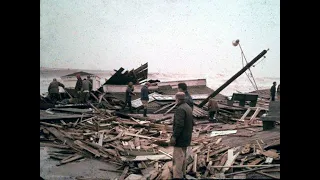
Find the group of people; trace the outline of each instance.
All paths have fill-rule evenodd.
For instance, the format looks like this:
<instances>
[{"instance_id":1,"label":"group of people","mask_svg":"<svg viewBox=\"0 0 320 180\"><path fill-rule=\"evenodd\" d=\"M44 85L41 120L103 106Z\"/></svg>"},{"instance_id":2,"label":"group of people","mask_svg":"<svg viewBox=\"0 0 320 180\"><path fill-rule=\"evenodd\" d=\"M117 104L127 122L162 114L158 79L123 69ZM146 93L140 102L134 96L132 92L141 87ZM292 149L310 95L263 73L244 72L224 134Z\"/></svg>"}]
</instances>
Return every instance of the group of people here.
<instances>
[{"instance_id":1,"label":"group of people","mask_svg":"<svg viewBox=\"0 0 320 180\"><path fill-rule=\"evenodd\" d=\"M77 93L76 97L73 99L79 99L79 101L77 102L84 103L88 101L90 96L90 92L92 91L93 85L93 80L88 76L82 80L81 76L79 74L75 77L77 77L77 81L75 87L75 89ZM65 88L64 84L58 82L56 78L55 77L51 83L50 82L48 89L50 101L51 100L55 105L57 101L61 100L61 97L59 91L59 87Z\"/></svg>"},{"instance_id":2,"label":"group of people","mask_svg":"<svg viewBox=\"0 0 320 180\"><path fill-rule=\"evenodd\" d=\"M93 83L92 79L88 76L82 80L81 76L79 74L75 77L77 77L77 81L75 87L75 89L77 92L78 97L76 98L79 98L80 102L84 103L88 101L90 96L90 92L92 91Z\"/></svg>"},{"instance_id":3,"label":"group of people","mask_svg":"<svg viewBox=\"0 0 320 180\"><path fill-rule=\"evenodd\" d=\"M187 149L191 142L193 127L194 123L193 118L193 107L194 105L193 100L187 89L187 83L178 83L178 91L175 96L176 104L177 109L174 114L173 127L173 132L169 144L174 147L173 156L173 178L185 178L186 174L186 167ZM142 107L138 111L142 108L144 109L143 116L146 117L147 115L147 110L149 98L149 88L151 84L148 81L141 89L140 96L142 103ZM132 96L135 96L133 83L130 81L126 90L126 97L125 104L123 107L124 110L127 105L132 114L132 106L131 102L132 100ZM212 97L209 101L208 106L210 118L213 121L219 109L218 104Z\"/></svg>"},{"instance_id":4,"label":"group of people","mask_svg":"<svg viewBox=\"0 0 320 180\"><path fill-rule=\"evenodd\" d=\"M277 94L277 99L280 100L280 83L276 89L276 87L277 83L275 82L273 82L273 84L271 88L270 87L270 91L271 101L275 101L275 98Z\"/></svg>"}]
</instances>

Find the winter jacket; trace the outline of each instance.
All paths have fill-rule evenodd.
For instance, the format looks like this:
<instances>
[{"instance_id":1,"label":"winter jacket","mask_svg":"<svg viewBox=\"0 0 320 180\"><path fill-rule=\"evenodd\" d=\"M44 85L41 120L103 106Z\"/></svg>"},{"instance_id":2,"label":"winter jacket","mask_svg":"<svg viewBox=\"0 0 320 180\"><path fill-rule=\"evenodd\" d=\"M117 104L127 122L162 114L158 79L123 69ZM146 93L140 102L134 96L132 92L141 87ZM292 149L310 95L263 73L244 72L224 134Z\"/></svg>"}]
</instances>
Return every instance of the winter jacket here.
<instances>
[{"instance_id":1,"label":"winter jacket","mask_svg":"<svg viewBox=\"0 0 320 180\"><path fill-rule=\"evenodd\" d=\"M190 145L192 136L193 126L193 119L192 110L190 106L188 104L184 102L180 102L177 106L177 108L174 114L173 131L173 137L177 138L176 139L176 143L175 146L178 147L186 147Z\"/></svg>"},{"instance_id":2,"label":"winter jacket","mask_svg":"<svg viewBox=\"0 0 320 180\"><path fill-rule=\"evenodd\" d=\"M64 85L61 83L57 81L54 81L50 83L48 89L49 94L55 93L59 93L59 86L60 86L64 88Z\"/></svg>"},{"instance_id":3,"label":"winter jacket","mask_svg":"<svg viewBox=\"0 0 320 180\"><path fill-rule=\"evenodd\" d=\"M141 89L141 100L149 101L149 93L148 88L145 84Z\"/></svg>"}]
</instances>

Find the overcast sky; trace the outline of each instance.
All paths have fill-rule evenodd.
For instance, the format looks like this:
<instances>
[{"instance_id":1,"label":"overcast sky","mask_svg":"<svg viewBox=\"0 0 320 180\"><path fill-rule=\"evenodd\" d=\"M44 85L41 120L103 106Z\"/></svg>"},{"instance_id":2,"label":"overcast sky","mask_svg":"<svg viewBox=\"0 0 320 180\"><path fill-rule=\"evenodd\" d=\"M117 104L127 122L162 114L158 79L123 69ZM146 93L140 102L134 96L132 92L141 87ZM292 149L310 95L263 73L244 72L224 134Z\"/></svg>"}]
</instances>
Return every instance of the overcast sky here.
<instances>
[{"instance_id":1,"label":"overcast sky","mask_svg":"<svg viewBox=\"0 0 320 180\"><path fill-rule=\"evenodd\" d=\"M270 48L265 59L258 63L252 70L255 77L280 77L280 0L160 0L41 0L40 23L40 67L112 70L122 66L126 69L136 68L145 62L149 62L149 72L158 72L162 73L171 72L199 74L218 73L223 73L227 75L232 75L242 68L240 49L231 45L233 40L240 39L240 43L249 62L263 50Z\"/></svg>"}]
</instances>

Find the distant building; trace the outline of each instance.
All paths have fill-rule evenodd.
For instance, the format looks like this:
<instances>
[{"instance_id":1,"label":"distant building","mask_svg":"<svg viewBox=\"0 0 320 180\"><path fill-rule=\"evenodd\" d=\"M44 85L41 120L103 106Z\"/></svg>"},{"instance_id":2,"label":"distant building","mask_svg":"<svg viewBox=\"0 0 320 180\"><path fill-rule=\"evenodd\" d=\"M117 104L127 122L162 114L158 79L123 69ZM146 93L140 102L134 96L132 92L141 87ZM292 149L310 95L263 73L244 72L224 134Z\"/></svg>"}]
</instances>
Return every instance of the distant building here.
<instances>
[{"instance_id":1,"label":"distant building","mask_svg":"<svg viewBox=\"0 0 320 180\"><path fill-rule=\"evenodd\" d=\"M93 81L93 90L98 90L96 89L100 88L100 77L99 77L96 75L89 73L81 71L79 72L77 72L63 76L61 76L61 79L66 88L74 88L76 84L77 79L76 76L78 74L80 75L82 79L87 78L87 76L91 76L90 77Z\"/></svg>"}]
</instances>

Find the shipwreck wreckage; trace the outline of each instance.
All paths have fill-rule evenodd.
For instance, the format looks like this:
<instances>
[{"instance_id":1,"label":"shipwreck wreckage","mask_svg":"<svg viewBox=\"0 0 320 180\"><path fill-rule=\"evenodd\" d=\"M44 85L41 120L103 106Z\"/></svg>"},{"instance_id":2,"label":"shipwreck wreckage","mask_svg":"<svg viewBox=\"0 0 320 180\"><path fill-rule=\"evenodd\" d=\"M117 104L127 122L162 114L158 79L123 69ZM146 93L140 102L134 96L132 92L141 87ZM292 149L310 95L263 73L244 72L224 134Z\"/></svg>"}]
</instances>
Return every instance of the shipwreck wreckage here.
<instances>
[{"instance_id":1,"label":"shipwreck wreckage","mask_svg":"<svg viewBox=\"0 0 320 180\"><path fill-rule=\"evenodd\" d=\"M49 99L40 95L40 146L54 147L64 149L64 151L49 153L50 158L59 160L59 166L88 157L119 165L117 172L121 173L120 179L125 179L147 177L151 179L171 179L172 159L172 148L166 144L172 130L172 114L175 110L174 96L177 91L177 84L184 81L188 86L188 90L194 100L194 105L193 115L196 120L192 137L192 143L190 155L187 162L187 179L202 178L218 178L233 177L233 179L258 178L265 176L278 179L280 168L280 129L273 127L276 123L280 124L280 101L269 102L267 91L261 90L248 93L234 93L231 99L219 93L257 61L266 54L266 49L256 57L215 91L207 87L205 79L163 82L150 80L154 85L149 87L150 96L148 111L149 117L145 118L135 114L129 114L125 111L120 110L124 102L126 85L130 81L135 82L135 91L137 95L133 97L132 106L137 109L142 105L139 93L143 83L147 81L147 64L143 65L135 70L121 72L125 69L120 68L104 85L91 93L89 102L82 104L77 103L69 104L52 104ZM218 119L221 123L212 123L208 121L207 102L211 98L215 98L218 102L220 110ZM66 89L66 92L59 93L63 99L70 99L75 92L71 89ZM259 123L255 123L256 118L262 120L263 126ZM104 92L103 86L107 86L107 92ZM267 117L261 115L269 111Z\"/></svg>"},{"instance_id":2,"label":"shipwreck wreckage","mask_svg":"<svg viewBox=\"0 0 320 180\"><path fill-rule=\"evenodd\" d=\"M231 99L219 93L254 64L256 62L268 52L265 49L245 66L235 74L231 78L218 88L215 91L206 86L206 80L202 79L179 81L160 82L159 80L149 80L153 85L149 87L150 95L148 113L166 114L175 111L174 100L174 95L177 91L177 84L184 81L188 86L188 90L194 100L195 107L193 113L195 118L203 119L208 117L207 107L207 103L210 98L216 98L219 104L221 114L230 119L230 114L242 114L246 112L249 107L255 107L257 104L263 106L258 110L260 111L248 112L247 115L256 114L255 116L260 116L268 110L267 104L262 101L258 103L258 94L250 93L244 94L238 93L234 93ZM135 69L122 73L125 69L121 67L119 70L115 70L115 74L110 77L102 86L95 91L91 91L89 102L81 104L77 103L61 103L56 105L52 104L49 98L40 95L40 110L46 110L52 108L63 113L85 113L89 110L83 110L83 112L79 110L74 110L73 108L83 109L94 108L105 108L110 110L119 111L124 104L125 98L125 89L129 81L134 82L136 96L133 96L132 105L133 109L139 109L142 105L140 98L140 90L143 83L147 82L148 76L148 62ZM60 93L62 99L69 99L76 96L75 90L70 88ZM54 116L53 115L49 116L48 113L42 113L40 118L47 119L63 118L63 114ZM67 115L68 117L75 118L80 117L81 114L71 116ZM108 86L108 91L104 92L103 86ZM239 102L239 105L235 105L234 102Z\"/></svg>"}]
</instances>

